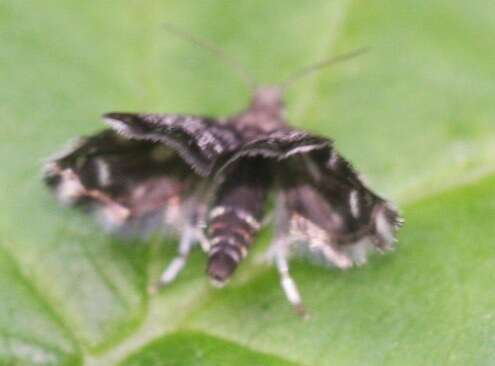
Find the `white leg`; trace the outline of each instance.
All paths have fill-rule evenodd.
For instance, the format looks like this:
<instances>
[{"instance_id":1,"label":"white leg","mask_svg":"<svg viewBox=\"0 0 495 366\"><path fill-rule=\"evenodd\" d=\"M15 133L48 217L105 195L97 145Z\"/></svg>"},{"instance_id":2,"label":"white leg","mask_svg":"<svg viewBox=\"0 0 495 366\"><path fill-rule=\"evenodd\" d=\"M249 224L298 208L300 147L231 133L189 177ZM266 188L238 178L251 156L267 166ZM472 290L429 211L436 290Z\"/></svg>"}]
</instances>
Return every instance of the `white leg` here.
<instances>
[{"instance_id":1,"label":"white leg","mask_svg":"<svg viewBox=\"0 0 495 366\"><path fill-rule=\"evenodd\" d=\"M289 268L287 260L285 255L282 250L277 250L275 257L275 263L280 275L281 284L286 296L288 300L294 307L294 308L299 315L304 318L307 318L307 314L303 305L301 297L296 284L289 272Z\"/></svg>"},{"instance_id":2,"label":"white leg","mask_svg":"<svg viewBox=\"0 0 495 366\"><path fill-rule=\"evenodd\" d=\"M280 192L277 196L277 202L275 212L276 233L275 240L270 247L268 251L267 256L273 259L280 275L281 286L288 300L300 316L304 318L308 318L299 292L296 284L289 272L289 267L287 259L290 253L290 246L295 243L295 238L287 235L289 231L289 221L290 221L286 205L284 194Z\"/></svg>"},{"instance_id":3,"label":"white leg","mask_svg":"<svg viewBox=\"0 0 495 366\"><path fill-rule=\"evenodd\" d=\"M159 281L153 286L149 288L149 293L154 294L161 288L173 282L178 275L184 267L188 258L191 249L196 239L196 230L191 227L184 230L178 249L178 255L168 264L160 277Z\"/></svg>"}]
</instances>

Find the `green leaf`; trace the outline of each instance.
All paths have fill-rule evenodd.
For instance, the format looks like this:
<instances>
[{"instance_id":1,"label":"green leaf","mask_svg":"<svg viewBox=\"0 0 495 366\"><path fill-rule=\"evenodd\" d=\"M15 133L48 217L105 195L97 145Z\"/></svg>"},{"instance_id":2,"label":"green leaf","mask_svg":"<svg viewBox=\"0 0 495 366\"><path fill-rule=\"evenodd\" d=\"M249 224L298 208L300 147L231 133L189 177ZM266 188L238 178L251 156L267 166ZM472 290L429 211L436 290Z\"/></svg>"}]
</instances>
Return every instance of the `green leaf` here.
<instances>
[{"instance_id":1,"label":"green leaf","mask_svg":"<svg viewBox=\"0 0 495 366\"><path fill-rule=\"evenodd\" d=\"M47 0L43 2L6 0L0 3L0 233L0 364L14 365L217 364L257 364L346 365L495 364L495 320L493 218L495 203L495 124L494 21L495 5L484 1L364 2L345 0L235 2L220 0L169 2L140 1L74 2ZM123 243L100 232L92 221L76 212L58 207L39 181L40 162L72 137L101 129L100 114L112 110L162 111L217 115L233 114L246 105L249 96L237 76L203 50L165 33L159 23L168 20L193 33L208 38L247 65L261 82L276 83L301 66L362 46L371 46L371 53L299 81L287 94L288 115L294 125L334 138L340 150L368 175L371 185L403 205L407 221L396 253L374 258L367 267L340 272L295 259L292 270L312 316L307 322L296 317L284 299L275 271L256 262L270 240L270 232L263 232L255 250L226 290L211 289L204 277L204 255L197 251L177 282L152 299L145 292L174 252L175 242L159 239Z\"/></svg>"},{"instance_id":2,"label":"green leaf","mask_svg":"<svg viewBox=\"0 0 495 366\"><path fill-rule=\"evenodd\" d=\"M161 365L165 366L170 365L176 366L183 365L200 365L205 366L210 365L214 366L223 365L260 365L289 366L293 364L274 357L255 352L249 349L230 342L196 332L178 332L168 336L162 337L145 347L137 354L130 357L120 365L125 366L154 365Z\"/></svg>"}]
</instances>

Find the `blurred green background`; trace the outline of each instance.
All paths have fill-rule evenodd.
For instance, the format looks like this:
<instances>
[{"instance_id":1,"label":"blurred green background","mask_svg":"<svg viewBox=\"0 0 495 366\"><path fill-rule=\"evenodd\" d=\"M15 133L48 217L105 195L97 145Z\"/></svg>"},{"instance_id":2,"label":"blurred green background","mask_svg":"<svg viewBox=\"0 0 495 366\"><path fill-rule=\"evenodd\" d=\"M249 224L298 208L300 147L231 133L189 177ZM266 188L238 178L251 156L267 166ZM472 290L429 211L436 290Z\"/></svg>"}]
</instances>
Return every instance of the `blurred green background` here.
<instances>
[{"instance_id":1,"label":"blurred green background","mask_svg":"<svg viewBox=\"0 0 495 366\"><path fill-rule=\"evenodd\" d=\"M386 1L332 0L310 1L137 1L0 0L0 365L353 365L495 365L495 244L495 101L495 3L481 0ZM338 148L368 176L372 187L399 202L407 221L395 254L373 258L368 266L341 273L296 259L292 269L312 318L305 322L295 316L285 300L274 269L256 263L272 234L264 231L251 257L240 269L229 287L220 291L210 288L204 275L204 256L198 250L178 282L150 299L145 290L174 252L175 241L165 242L157 236L148 242L123 243L100 232L93 222L79 213L59 208L39 182L41 161L75 135L91 133L103 127L98 116L112 110L171 112L218 115L232 114L245 106L249 96L237 77L206 52L166 33L159 25L167 20L192 33L209 39L246 64L262 82L276 83L301 66L363 46L371 47L371 53L301 80L287 95L289 117L294 125L335 139Z\"/></svg>"}]
</instances>

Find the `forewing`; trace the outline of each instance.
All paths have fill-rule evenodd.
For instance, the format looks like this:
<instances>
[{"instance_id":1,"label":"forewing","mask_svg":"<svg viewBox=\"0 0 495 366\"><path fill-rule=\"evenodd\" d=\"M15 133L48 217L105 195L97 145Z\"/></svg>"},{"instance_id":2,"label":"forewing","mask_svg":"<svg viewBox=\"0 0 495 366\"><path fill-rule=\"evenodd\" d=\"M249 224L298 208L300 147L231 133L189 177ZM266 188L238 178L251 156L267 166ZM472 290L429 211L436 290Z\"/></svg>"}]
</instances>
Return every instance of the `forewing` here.
<instances>
[{"instance_id":1,"label":"forewing","mask_svg":"<svg viewBox=\"0 0 495 366\"><path fill-rule=\"evenodd\" d=\"M213 118L167 114L162 115L158 114L109 113L103 116L105 120L114 130L129 138L163 143L175 150L198 173L203 176L207 176L211 173L219 158L230 153L239 147L240 139L235 130L228 125L220 123Z\"/></svg>"},{"instance_id":2,"label":"forewing","mask_svg":"<svg viewBox=\"0 0 495 366\"><path fill-rule=\"evenodd\" d=\"M98 220L107 229L125 234L146 233L161 225L168 224L174 227L180 223L183 204L187 193L194 187L195 175L191 170L173 150L159 143L126 139L112 130L106 130L95 135L78 139L63 151L49 159L44 166L44 181L54 192L57 198L62 204L82 207L96 214Z\"/></svg>"},{"instance_id":3,"label":"forewing","mask_svg":"<svg viewBox=\"0 0 495 366\"><path fill-rule=\"evenodd\" d=\"M392 248L395 241L395 234L401 222L401 218L391 203L385 200L368 188L351 165L330 147L289 159L279 166L280 186L282 193L281 204L287 212L289 232L293 240L307 242L314 251L321 252L326 259L340 267L349 267L354 263L361 264L365 262L369 251L374 248L384 251Z\"/></svg>"},{"instance_id":4,"label":"forewing","mask_svg":"<svg viewBox=\"0 0 495 366\"><path fill-rule=\"evenodd\" d=\"M279 232L285 233L288 242L295 241L309 243L310 248L323 254L324 258L340 267L347 267L355 263L364 263L370 250L374 248L384 251L392 248L395 241L395 234L402 220L391 203L385 200L368 188L348 161L338 154L330 140L288 127L283 127L254 138L246 143L226 160L219 172L228 174L228 168L246 156L259 156L272 160L280 191L279 198L279 211L284 211L285 223L279 221Z\"/></svg>"}]
</instances>

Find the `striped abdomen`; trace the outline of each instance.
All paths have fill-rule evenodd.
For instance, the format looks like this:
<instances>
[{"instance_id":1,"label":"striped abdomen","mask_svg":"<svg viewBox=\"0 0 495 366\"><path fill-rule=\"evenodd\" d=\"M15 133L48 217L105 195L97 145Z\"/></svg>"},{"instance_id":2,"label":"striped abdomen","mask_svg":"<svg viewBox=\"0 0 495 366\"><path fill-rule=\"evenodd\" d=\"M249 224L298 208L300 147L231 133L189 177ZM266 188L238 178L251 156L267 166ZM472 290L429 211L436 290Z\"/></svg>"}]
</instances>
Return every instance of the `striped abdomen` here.
<instances>
[{"instance_id":1,"label":"striped abdomen","mask_svg":"<svg viewBox=\"0 0 495 366\"><path fill-rule=\"evenodd\" d=\"M212 209L209 214L208 227L208 235L211 247L210 248L207 273L216 284L222 284L229 279L241 260L247 255L248 250L261 226L260 222L263 215L263 210L272 178L267 166L267 161L261 158L242 159L229 173L223 183L219 185Z\"/></svg>"}]
</instances>

